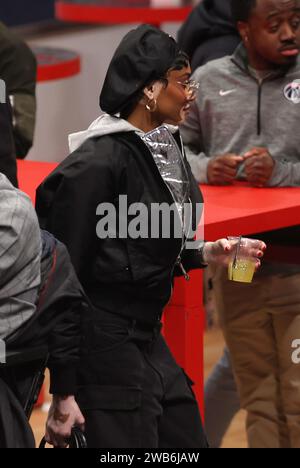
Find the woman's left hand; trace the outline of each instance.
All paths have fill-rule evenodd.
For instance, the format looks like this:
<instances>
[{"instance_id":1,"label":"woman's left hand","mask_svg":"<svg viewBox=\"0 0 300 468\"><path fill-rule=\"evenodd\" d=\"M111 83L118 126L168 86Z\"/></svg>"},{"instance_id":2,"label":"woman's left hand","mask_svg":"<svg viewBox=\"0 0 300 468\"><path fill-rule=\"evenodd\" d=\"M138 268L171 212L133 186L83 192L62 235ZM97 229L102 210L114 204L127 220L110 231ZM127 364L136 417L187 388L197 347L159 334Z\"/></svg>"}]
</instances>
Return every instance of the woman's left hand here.
<instances>
[{"instance_id":1,"label":"woman's left hand","mask_svg":"<svg viewBox=\"0 0 300 468\"><path fill-rule=\"evenodd\" d=\"M232 259L232 254L237 247L227 239L223 238L215 242L206 242L204 248L203 253L204 261L209 264L227 267ZM256 270L260 267L261 263L260 259L264 256L264 253L267 247L265 243L258 240L254 240L251 244L248 249L248 255L256 260Z\"/></svg>"}]
</instances>

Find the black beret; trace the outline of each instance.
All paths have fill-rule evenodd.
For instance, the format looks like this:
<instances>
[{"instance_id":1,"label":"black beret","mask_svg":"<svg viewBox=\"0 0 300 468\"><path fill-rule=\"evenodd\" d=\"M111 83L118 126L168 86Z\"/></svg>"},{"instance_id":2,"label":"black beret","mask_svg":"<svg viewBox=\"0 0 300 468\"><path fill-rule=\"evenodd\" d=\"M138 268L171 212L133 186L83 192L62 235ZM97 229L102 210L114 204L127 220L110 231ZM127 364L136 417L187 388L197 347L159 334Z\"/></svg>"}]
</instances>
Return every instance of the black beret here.
<instances>
[{"instance_id":1,"label":"black beret","mask_svg":"<svg viewBox=\"0 0 300 468\"><path fill-rule=\"evenodd\" d=\"M131 31L123 38L114 55L108 69L100 97L100 106L103 111L109 114L115 114L121 111L129 102L133 97L143 90L143 88L152 82L163 77L172 65L179 52L179 48L175 40L170 36L164 32L152 26L144 24Z\"/></svg>"}]
</instances>

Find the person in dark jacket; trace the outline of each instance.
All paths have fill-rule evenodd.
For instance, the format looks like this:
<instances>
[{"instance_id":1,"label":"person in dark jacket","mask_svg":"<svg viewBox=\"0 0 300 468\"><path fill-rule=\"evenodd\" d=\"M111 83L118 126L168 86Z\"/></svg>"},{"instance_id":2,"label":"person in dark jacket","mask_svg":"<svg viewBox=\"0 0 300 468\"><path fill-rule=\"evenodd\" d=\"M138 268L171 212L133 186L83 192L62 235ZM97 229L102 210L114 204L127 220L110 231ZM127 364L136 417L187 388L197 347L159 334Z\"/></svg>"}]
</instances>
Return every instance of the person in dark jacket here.
<instances>
[{"instance_id":1,"label":"person in dark jacket","mask_svg":"<svg viewBox=\"0 0 300 468\"><path fill-rule=\"evenodd\" d=\"M2 378L0 376L0 396L1 394L0 403L0 448L35 448L35 444L34 435L25 414L22 406L15 394Z\"/></svg>"},{"instance_id":2,"label":"person in dark jacket","mask_svg":"<svg viewBox=\"0 0 300 468\"><path fill-rule=\"evenodd\" d=\"M76 276L66 249L49 234L42 232L42 238L36 213L28 196L15 188L4 175L0 173L0 326L1 364L6 360L6 356L10 356L6 364L0 367L1 404L0 413L0 443L15 447L30 442L30 434L24 416L25 405L35 370L36 363L42 356L38 356L30 363L30 356L23 356L33 348L45 346L51 378L51 392L55 395L75 394L76 384L76 368L79 358L81 314L84 314L84 294ZM4 421L9 422L6 411L11 411L14 415L15 425L5 427ZM18 369L13 366L16 359L12 359L16 354L20 355ZM80 412L73 421L78 423L82 421ZM12 397L13 392L19 403ZM20 435L24 428L24 438ZM13 440L13 434L18 438Z\"/></svg>"},{"instance_id":3,"label":"person in dark jacket","mask_svg":"<svg viewBox=\"0 0 300 468\"><path fill-rule=\"evenodd\" d=\"M32 295L27 293L27 308L30 303L34 312L29 316L20 312L25 311L24 305L18 315L18 327L10 328L2 312L0 321L6 328L1 334L4 339L7 356L11 356L5 365L0 366L0 387L1 401L7 401L0 408L0 448L15 448L30 448L34 440L26 417L30 417L34 402L40 383L40 378L43 374L46 364L50 372L50 392L53 396L53 401L60 399L64 400L64 395L75 395L77 386L76 377L80 354L80 343L81 339L80 328L81 320L89 306L82 288L78 280L66 249L64 245L56 240L49 232L41 230L42 248L38 269L40 283L38 291L35 287ZM73 411L70 425L84 429L84 420L81 411ZM12 413L14 417L9 427L5 426L4 421L12 418ZM65 433L65 438L70 437L70 431ZM41 236L37 225L37 235ZM21 244L16 242L17 250ZM5 302L9 305L9 297ZM69 398L68 405L72 404ZM64 416L58 414L57 418ZM25 277L30 277L27 272ZM31 266L32 272L35 268ZM53 404L50 409L51 414Z\"/></svg>"},{"instance_id":4,"label":"person in dark jacket","mask_svg":"<svg viewBox=\"0 0 300 468\"><path fill-rule=\"evenodd\" d=\"M4 174L14 186L18 187L17 174L17 170L15 148L13 136L12 119L11 109L10 105L6 91L6 86L4 80L1 79L1 73L0 75L0 133L1 137L0 142L0 173Z\"/></svg>"},{"instance_id":5,"label":"person in dark jacket","mask_svg":"<svg viewBox=\"0 0 300 468\"><path fill-rule=\"evenodd\" d=\"M230 0L202 0L195 8L180 29L178 33L178 44L191 58L191 63L193 71L210 61L221 58L227 55L231 55L241 41L239 34L232 18L230 4Z\"/></svg>"},{"instance_id":6,"label":"person in dark jacket","mask_svg":"<svg viewBox=\"0 0 300 468\"><path fill-rule=\"evenodd\" d=\"M6 339L32 317L36 309L35 303L40 283L40 271L41 249L40 231L37 217L29 197L14 187L3 174L0 174L0 333L1 355L0 364L6 362L7 352ZM12 389L13 385L8 384L6 368L0 365L0 447L32 447L34 439L20 402ZM1 143L7 142L7 131L1 134Z\"/></svg>"},{"instance_id":7,"label":"person in dark jacket","mask_svg":"<svg viewBox=\"0 0 300 468\"><path fill-rule=\"evenodd\" d=\"M40 267L41 275L41 280L35 303L35 310L31 317L6 336L5 340L7 349L13 348L15 350L32 346L48 345L49 354L48 365L50 371L50 394L61 394L74 393L76 386L76 368L79 359L80 337L80 326L81 318L88 306L87 300L73 268L69 255L65 246L46 231L41 230L42 248Z\"/></svg>"},{"instance_id":8,"label":"person in dark jacket","mask_svg":"<svg viewBox=\"0 0 300 468\"><path fill-rule=\"evenodd\" d=\"M213 243L194 242L194 235L202 210L202 197L184 154L178 129L167 126L165 122L179 123L184 119L197 88L190 80L191 70L187 56L181 52L173 38L152 26L142 25L126 35L117 49L109 67L100 98L100 105L106 113L94 122L88 130L70 137L71 155L42 183L37 192L37 210L41 224L66 244L79 278L93 306L93 311L85 318L83 356L79 374L79 387L76 397L84 416L88 446L100 448L206 448L207 444L197 404L188 379L174 360L160 332L162 313L172 294L172 282L174 275L184 275L187 279L189 269L204 267L208 263L227 264L232 249L226 238ZM55 413L61 409L59 401L48 421L48 442L64 443L55 421ZM257 246L250 254L257 258L263 255L264 244L258 241ZM155 216L160 209L159 223Z\"/></svg>"},{"instance_id":9,"label":"person in dark jacket","mask_svg":"<svg viewBox=\"0 0 300 468\"><path fill-rule=\"evenodd\" d=\"M5 339L31 317L36 312L35 302L40 282L40 269L41 245L40 232L37 217L29 197L14 187L3 174L0 174L0 338Z\"/></svg>"},{"instance_id":10,"label":"person in dark jacket","mask_svg":"<svg viewBox=\"0 0 300 468\"><path fill-rule=\"evenodd\" d=\"M36 94L37 66L37 62L33 53L26 43L13 33L0 21L0 77L6 82L7 92L11 101L13 112L13 134L16 152L17 157L21 159L25 158L33 143L36 114Z\"/></svg>"}]
</instances>

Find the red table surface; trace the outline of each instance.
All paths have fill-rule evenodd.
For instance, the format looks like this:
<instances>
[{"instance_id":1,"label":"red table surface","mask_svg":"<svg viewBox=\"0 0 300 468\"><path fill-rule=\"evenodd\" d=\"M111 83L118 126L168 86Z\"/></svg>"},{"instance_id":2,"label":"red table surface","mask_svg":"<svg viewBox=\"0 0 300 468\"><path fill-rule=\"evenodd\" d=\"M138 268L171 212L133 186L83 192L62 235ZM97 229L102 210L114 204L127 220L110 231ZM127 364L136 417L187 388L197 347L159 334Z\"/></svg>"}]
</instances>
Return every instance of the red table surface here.
<instances>
[{"instance_id":1,"label":"red table surface","mask_svg":"<svg viewBox=\"0 0 300 468\"><path fill-rule=\"evenodd\" d=\"M143 8L133 7L129 8L115 7L106 7L94 5L79 4L57 1L55 7L56 16L59 20L83 23L111 24L140 23L160 24L164 22L179 22L184 21L192 10L192 7L187 7Z\"/></svg>"},{"instance_id":2,"label":"red table surface","mask_svg":"<svg viewBox=\"0 0 300 468\"><path fill-rule=\"evenodd\" d=\"M300 188L269 188L259 189L253 188L244 183L238 183L233 186L223 187L201 186L205 202L204 214L205 234L205 240L215 240L222 237L230 235L252 234L293 226L300 224Z\"/></svg>"},{"instance_id":3,"label":"red table surface","mask_svg":"<svg viewBox=\"0 0 300 468\"><path fill-rule=\"evenodd\" d=\"M250 234L300 224L300 188L257 189L238 184L237 186L227 187L221 187L201 186L205 201L205 237L212 240L229 235ZM166 308L164 322L164 334L179 365L185 369L195 383L195 392L200 406L203 411L203 348L204 314L202 302L202 271L194 271L191 276L191 281L187 282L183 279L176 279L174 294L171 304ZM56 167L56 163L49 163L25 161L18 161L20 187L35 200L35 189L50 172Z\"/></svg>"}]
</instances>

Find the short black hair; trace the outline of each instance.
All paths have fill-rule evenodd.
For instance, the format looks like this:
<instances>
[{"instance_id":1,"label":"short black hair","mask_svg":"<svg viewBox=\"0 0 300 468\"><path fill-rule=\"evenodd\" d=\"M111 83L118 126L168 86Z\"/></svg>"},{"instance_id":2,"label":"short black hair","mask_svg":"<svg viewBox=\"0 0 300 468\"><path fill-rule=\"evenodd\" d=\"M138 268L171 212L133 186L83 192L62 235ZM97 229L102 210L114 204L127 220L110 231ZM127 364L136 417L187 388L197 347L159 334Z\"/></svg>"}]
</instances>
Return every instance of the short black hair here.
<instances>
[{"instance_id":1,"label":"short black hair","mask_svg":"<svg viewBox=\"0 0 300 468\"><path fill-rule=\"evenodd\" d=\"M246 22L247 22L253 10L256 6L257 0L231 0L231 6L232 16L235 23L236 25L239 21Z\"/></svg>"},{"instance_id":2,"label":"short black hair","mask_svg":"<svg viewBox=\"0 0 300 468\"><path fill-rule=\"evenodd\" d=\"M177 70L181 70L182 69L189 66L190 61L188 56L184 51L180 50L178 54L172 64L169 71Z\"/></svg>"},{"instance_id":3,"label":"short black hair","mask_svg":"<svg viewBox=\"0 0 300 468\"><path fill-rule=\"evenodd\" d=\"M144 95L144 91L140 91L135 94L120 112L120 117L126 120L129 117ZM180 70L189 66L190 61L188 56L184 51L179 51L169 70L167 71ZM168 81L166 76L158 78L158 79L154 81L162 81L167 87ZM153 81L146 83L144 87L150 86Z\"/></svg>"}]
</instances>

